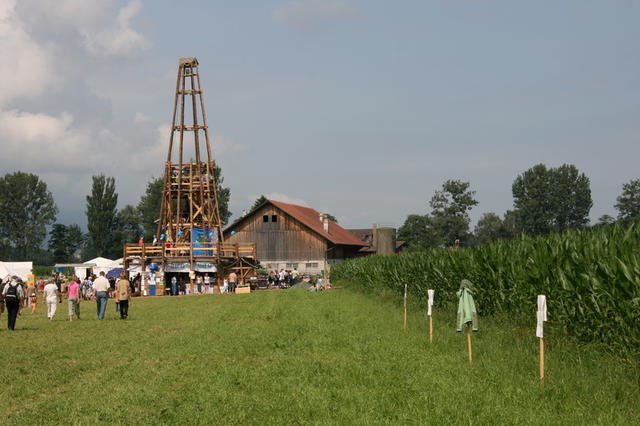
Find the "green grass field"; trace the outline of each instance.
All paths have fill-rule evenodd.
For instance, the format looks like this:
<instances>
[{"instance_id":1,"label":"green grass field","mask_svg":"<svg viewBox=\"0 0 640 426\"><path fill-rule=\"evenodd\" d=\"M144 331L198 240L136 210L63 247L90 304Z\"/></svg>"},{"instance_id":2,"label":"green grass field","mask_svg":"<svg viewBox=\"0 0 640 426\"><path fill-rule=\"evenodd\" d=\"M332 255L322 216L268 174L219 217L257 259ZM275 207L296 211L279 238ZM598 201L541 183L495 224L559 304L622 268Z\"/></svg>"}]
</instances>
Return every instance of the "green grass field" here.
<instances>
[{"instance_id":1,"label":"green grass field","mask_svg":"<svg viewBox=\"0 0 640 426\"><path fill-rule=\"evenodd\" d=\"M423 313L411 312L408 330L402 331L402 311L395 303L347 289L314 294L301 290L259 292L248 295L220 295L133 299L128 321L117 320L113 301L109 302L107 320L96 321L94 302L82 302L82 321L65 322L66 302L61 303L57 320L48 323L43 304L35 316L24 310L15 332L0 330L2 365L0 372L0 424L145 424L154 423L211 424L636 424L640 423L640 371L636 362L622 359L591 346L579 347L569 341L547 341L547 381L541 389L538 373L537 343L532 328L521 328L502 321L481 319L480 332L474 336L474 364L468 364L465 336L455 332L455 315L435 310L435 342L428 344L426 322Z\"/></svg>"}]
</instances>

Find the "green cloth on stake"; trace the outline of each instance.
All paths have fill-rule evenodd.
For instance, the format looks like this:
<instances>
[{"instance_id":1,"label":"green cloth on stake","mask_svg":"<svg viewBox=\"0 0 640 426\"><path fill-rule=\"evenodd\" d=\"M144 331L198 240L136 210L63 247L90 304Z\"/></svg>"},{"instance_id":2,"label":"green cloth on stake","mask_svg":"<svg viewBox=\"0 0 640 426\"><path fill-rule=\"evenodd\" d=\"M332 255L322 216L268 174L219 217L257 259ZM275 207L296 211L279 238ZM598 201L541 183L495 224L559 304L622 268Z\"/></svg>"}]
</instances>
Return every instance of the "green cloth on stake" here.
<instances>
[{"instance_id":1,"label":"green cloth on stake","mask_svg":"<svg viewBox=\"0 0 640 426\"><path fill-rule=\"evenodd\" d=\"M478 331L478 322L477 313L473 297L473 285L469 280L463 279L461 282L460 289L457 293L459 300L458 310L457 331L461 332L464 325L470 322L472 323L472 331Z\"/></svg>"}]
</instances>

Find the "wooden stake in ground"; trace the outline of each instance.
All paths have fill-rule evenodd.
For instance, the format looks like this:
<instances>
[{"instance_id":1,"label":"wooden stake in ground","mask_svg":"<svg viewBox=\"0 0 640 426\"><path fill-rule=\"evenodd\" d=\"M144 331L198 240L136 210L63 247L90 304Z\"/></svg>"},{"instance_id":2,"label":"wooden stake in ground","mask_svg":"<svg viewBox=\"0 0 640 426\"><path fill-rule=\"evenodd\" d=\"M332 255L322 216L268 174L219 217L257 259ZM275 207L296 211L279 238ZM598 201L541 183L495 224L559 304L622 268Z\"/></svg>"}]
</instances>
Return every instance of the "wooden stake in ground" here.
<instances>
[{"instance_id":1,"label":"wooden stake in ground","mask_svg":"<svg viewBox=\"0 0 640 426\"><path fill-rule=\"evenodd\" d=\"M405 284L404 293L404 317L403 328L405 328L406 330L407 324L407 284Z\"/></svg>"},{"instance_id":2,"label":"wooden stake in ground","mask_svg":"<svg viewBox=\"0 0 640 426\"><path fill-rule=\"evenodd\" d=\"M473 298L473 285L468 279L462 279L460 286L460 290L456 293L459 299L458 308L457 331L461 333L466 326L467 330L467 345L469 362L471 363L473 359L472 350L472 331L474 332L478 331L478 323L477 312Z\"/></svg>"},{"instance_id":3,"label":"wooden stake in ground","mask_svg":"<svg viewBox=\"0 0 640 426\"><path fill-rule=\"evenodd\" d=\"M538 295L537 301L538 307L536 318L537 320L536 335L539 339L539 371L540 379L543 383L544 379L545 365L544 348L544 329L543 331L544 324L547 320L547 314L546 295Z\"/></svg>"},{"instance_id":4,"label":"wooden stake in ground","mask_svg":"<svg viewBox=\"0 0 640 426\"><path fill-rule=\"evenodd\" d=\"M541 381L544 381L544 366L545 362L544 351L544 338L540 338L539 341L540 358L539 361L540 377Z\"/></svg>"},{"instance_id":5,"label":"wooden stake in ground","mask_svg":"<svg viewBox=\"0 0 640 426\"><path fill-rule=\"evenodd\" d=\"M427 315L429 319L429 342L432 343L433 332L432 311L433 304L434 300L434 290L430 289L429 289L427 293L428 293L428 304Z\"/></svg>"},{"instance_id":6,"label":"wooden stake in ground","mask_svg":"<svg viewBox=\"0 0 640 426\"><path fill-rule=\"evenodd\" d=\"M467 337L468 357L469 361L471 364L473 359L472 352L472 339L471 326L467 325Z\"/></svg>"}]
</instances>

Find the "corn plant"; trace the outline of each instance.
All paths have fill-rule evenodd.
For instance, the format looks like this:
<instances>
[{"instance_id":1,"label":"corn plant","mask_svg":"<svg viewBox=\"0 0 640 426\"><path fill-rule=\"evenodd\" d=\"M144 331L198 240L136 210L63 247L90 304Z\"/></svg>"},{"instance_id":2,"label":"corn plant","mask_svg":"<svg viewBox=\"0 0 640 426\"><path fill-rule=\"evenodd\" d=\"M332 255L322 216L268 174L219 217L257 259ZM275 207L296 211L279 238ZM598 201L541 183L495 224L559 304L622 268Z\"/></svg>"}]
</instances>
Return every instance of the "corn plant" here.
<instances>
[{"instance_id":1,"label":"corn plant","mask_svg":"<svg viewBox=\"0 0 640 426\"><path fill-rule=\"evenodd\" d=\"M636 350L640 349L640 225L615 226L536 237L525 236L470 249L433 249L422 252L393 255L377 255L345 261L332 268L332 279L357 283L369 291L386 287L400 294L407 283L411 293L419 297L426 297L427 288L437 289L440 303L453 303L461 279L466 278L472 281L477 289L476 299L482 315L506 314L527 319L536 310L536 294L546 294L551 318L556 326L560 326L569 334L583 341L595 341Z\"/></svg>"}]
</instances>

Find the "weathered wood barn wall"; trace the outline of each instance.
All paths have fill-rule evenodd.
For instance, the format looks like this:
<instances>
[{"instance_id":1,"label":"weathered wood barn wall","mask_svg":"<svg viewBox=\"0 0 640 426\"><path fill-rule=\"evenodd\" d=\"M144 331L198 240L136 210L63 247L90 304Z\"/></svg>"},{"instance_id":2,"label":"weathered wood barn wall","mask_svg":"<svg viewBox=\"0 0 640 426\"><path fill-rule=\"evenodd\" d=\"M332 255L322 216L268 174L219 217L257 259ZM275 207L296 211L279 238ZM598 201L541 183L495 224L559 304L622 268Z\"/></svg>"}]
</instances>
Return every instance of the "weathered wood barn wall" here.
<instances>
[{"instance_id":1,"label":"weathered wood barn wall","mask_svg":"<svg viewBox=\"0 0 640 426\"><path fill-rule=\"evenodd\" d=\"M269 200L245 216L237 220L224 231L226 242L255 242L257 246L257 258L267 269L297 269L302 272L316 273L324 269L325 264L356 256L359 249L366 245L339 225L325 218L318 212L310 208Z\"/></svg>"}]
</instances>

